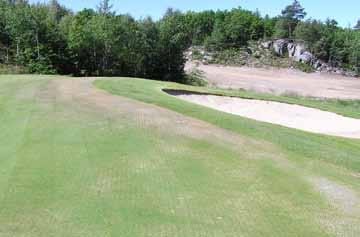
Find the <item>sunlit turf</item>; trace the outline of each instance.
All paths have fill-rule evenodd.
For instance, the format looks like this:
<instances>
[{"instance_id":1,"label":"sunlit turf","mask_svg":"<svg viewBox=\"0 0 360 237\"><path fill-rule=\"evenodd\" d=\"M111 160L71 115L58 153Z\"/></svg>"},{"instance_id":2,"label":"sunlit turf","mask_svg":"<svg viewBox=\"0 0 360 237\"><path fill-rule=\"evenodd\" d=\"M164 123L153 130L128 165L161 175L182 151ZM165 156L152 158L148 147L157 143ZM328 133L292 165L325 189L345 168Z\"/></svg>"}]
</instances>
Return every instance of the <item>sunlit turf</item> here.
<instances>
[{"instance_id":1,"label":"sunlit turf","mask_svg":"<svg viewBox=\"0 0 360 237\"><path fill-rule=\"evenodd\" d=\"M0 76L0 236L336 236L358 236L360 220L356 213L344 213L340 206L334 206L313 184L311 179L321 177L350 189L355 195L359 196L359 164L360 150L359 141L355 140L321 136L254 121L212 110L176 99L162 92L162 88L179 88L196 89L172 83L127 79L99 80L95 85L118 95L157 105L187 116L193 117L229 131L245 141L233 150L223 141L209 140L173 133L171 128L154 129L141 121L145 119L156 120L157 116L137 118L121 116L110 110L106 113L91 106L87 107L76 100L65 102L61 100L58 89L53 87L52 80L68 80L64 77L32 76ZM123 105L119 96L119 109ZM134 110L138 102L134 101Z\"/></svg>"},{"instance_id":2,"label":"sunlit turf","mask_svg":"<svg viewBox=\"0 0 360 237\"><path fill-rule=\"evenodd\" d=\"M298 161L320 161L340 166L355 172L360 172L360 140L342 138L319 135L279 126L255 121L238 116L225 113L201 106L180 100L162 91L165 89L177 89L232 96L247 98L269 100L297 104L321 109L351 117L360 118L360 101L323 100L301 97L276 96L268 94L261 94L243 91L225 90L189 86L173 83L128 78L127 79L97 80L95 85L114 94L124 96L170 109L177 112L209 122L220 127L246 135L257 139L269 141L280 146Z\"/></svg>"}]
</instances>

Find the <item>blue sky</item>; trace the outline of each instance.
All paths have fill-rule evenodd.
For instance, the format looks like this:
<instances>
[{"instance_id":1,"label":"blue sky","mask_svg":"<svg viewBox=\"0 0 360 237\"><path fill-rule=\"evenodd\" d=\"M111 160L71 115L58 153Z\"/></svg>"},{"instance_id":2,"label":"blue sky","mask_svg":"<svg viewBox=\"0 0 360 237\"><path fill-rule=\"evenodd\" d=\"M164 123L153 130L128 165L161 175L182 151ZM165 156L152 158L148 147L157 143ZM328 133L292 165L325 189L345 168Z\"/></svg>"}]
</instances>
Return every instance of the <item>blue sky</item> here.
<instances>
[{"instance_id":1,"label":"blue sky","mask_svg":"<svg viewBox=\"0 0 360 237\"><path fill-rule=\"evenodd\" d=\"M165 0L111 0L115 10L119 13L129 13L137 18L143 17L149 15L156 19L160 17L168 7L171 7L185 11L190 10L198 11L207 9L211 9L215 10L220 9L229 9L240 6L246 9L253 10L258 9L263 14L267 13L272 16L278 15L285 5L287 5L293 1L291 0L171 0L173 1ZM301 4L305 7L309 17L324 20L328 17L335 19L339 22L340 25L345 27L349 25L354 26L357 21L360 17L360 0L300 0ZM95 8L99 1L100 0L59 0L59 2L76 11L86 8ZM30 2L37 2L38 0L30 0ZM45 0L39 0L42 2L47 1Z\"/></svg>"}]
</instances>

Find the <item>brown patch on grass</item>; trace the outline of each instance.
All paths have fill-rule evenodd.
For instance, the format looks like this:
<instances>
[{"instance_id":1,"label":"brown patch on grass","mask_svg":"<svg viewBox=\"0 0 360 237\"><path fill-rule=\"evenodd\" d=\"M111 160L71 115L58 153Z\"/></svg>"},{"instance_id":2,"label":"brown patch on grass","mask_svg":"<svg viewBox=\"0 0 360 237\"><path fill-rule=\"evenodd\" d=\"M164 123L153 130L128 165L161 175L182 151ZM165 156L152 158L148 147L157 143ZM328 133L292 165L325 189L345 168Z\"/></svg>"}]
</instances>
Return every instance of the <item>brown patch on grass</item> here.
<instances>
[{"instance_id":1,"label":"brown patch on grass","mask_svg":"<svg viewBox=\"0 0 360 237\"><path fill-rule=\"evenodd\" d=\"M110 118L114 118L118 117L125 118L135 126L145 129L149 129L153 132L165 133L183 136L198 140L207 141L207 142L225 146L234 150L241 151L247 158L267 158L273 154L275 147L268 142L255 140L224 129L219 128L203 121L191 118L175 112L153 105L144 103L123 97L112 95L104 91L97 89L92 85L93 79L70 79L68 80L55 80L51 82L52 91L56 91L55 97L58 102L70 103L74 103L78 104L80 109L89 112L95 112L105 114ZM254 153L254 150L259 151Z\"/></svg>"},{"instance_id":2,"label":"brown patch on grass","mask_svg":"<svg viewBox=\"0 0 360 237\"><path fill-rule=\"evenodd\" d=\"M318 178L313 180L314 186L318 189L321 194L325 196L331 205L337 208L343 212L347 214L360 214L360 200L355 192L350 189L346 187L333 182L327 179L323 178Z\"/></svg>"},{"instance_id":3,"label":"brown patch on grass","mask_svg":"<svg viewBox=\"0 0 360 237\"><path fill-rule=\"evenodd\" d=\"M337 211L329 213L324 214L326 215L320 217L320 221L329 231L337 236L359 236L360 232L360 227L358 224L360 220L360 200L358 196L354 191L347 187L336 183L329 180L325 178L321 177L322 178L313 178L309 180L323 197L324 196L328 202L329 205Z\"/></svg>"}]
</instances>

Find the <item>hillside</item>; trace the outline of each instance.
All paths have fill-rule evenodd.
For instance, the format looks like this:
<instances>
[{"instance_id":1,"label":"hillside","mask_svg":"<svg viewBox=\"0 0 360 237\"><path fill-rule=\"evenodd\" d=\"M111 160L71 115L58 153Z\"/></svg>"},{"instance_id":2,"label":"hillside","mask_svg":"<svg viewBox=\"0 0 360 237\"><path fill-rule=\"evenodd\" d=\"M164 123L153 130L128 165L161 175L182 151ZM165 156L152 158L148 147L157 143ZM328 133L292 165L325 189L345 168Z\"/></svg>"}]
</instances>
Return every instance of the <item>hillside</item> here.
<instances>
[{"instance_id":1,"label":"hillside","mask_svg":"<svg viewBox=\"0 0 360 237\"><path fill-rule=\"evenodd\" d=\"M211 64L229 66L236 66L240 67L244 66L256 68L270 69L274 68L285 69L296 69L307 73L318 72L323 74L327 73L330 79L334 75L341 75L351 77L357 77L357 73L354 71L345 69L340 67L332 66L312 54L308 49L304 43L293 41L295 40L279 39L278 40L256 41L252 41L245 47L238 49L216 50L210 50L203 46L193 46L188 49L186 53L187 63L204 64L206 65Z\"/></svg>"}]
</instances>

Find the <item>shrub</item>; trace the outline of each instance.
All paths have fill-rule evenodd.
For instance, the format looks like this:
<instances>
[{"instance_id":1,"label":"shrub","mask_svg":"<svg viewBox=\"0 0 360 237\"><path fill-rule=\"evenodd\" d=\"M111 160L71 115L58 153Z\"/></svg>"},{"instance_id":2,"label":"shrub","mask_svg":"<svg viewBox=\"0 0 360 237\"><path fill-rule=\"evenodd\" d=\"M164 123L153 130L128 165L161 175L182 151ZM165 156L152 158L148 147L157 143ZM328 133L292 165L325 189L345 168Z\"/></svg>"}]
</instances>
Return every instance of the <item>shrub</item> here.
<instances>
[{"instance_id":1,"label":"shrub","mask_svg":"<svg viewBox=\"0 0 360 237\"><path fill-rule=\"evenodd\" d=\"M185 75L183 83L188 85L197 86L201 86L201 87L209 85L208 84L208 83L204 78L203 72L198 69L194 68L191 72L186 75Z\"/></svg>"}]
</instances>

